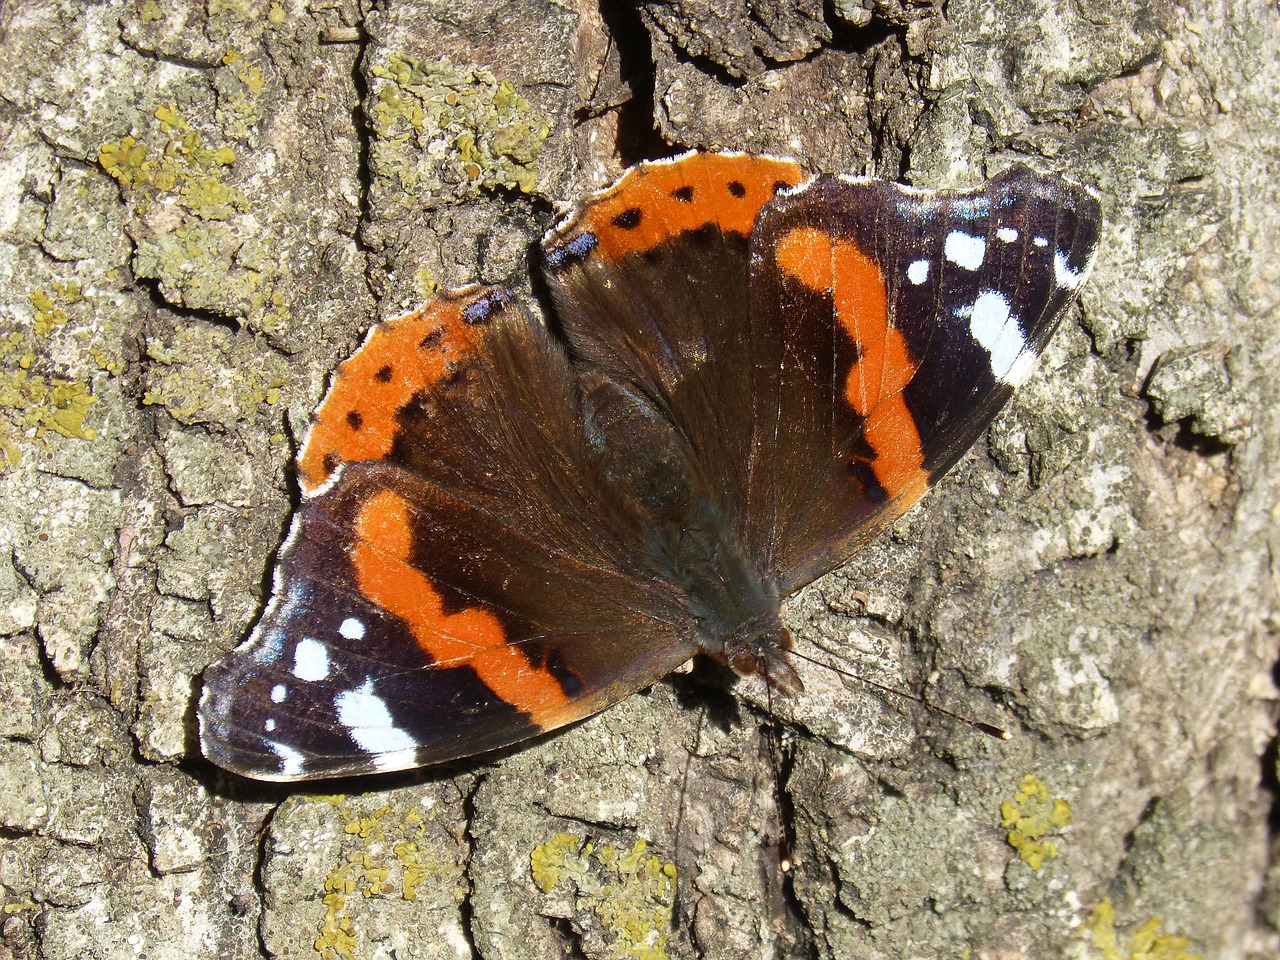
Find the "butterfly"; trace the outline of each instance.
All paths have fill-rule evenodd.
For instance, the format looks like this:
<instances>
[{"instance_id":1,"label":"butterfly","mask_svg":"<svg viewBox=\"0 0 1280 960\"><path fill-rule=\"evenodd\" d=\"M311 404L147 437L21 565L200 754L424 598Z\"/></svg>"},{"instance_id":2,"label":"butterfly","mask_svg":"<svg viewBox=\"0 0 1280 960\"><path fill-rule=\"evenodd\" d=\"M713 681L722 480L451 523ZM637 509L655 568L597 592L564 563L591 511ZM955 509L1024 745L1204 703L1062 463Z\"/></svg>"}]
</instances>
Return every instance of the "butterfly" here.
<instances>
[{"instance_id":1,"label":"butterfly","mask_svg":"<svg viewBox=\"0 0 1280 960\"><path fill-rule=\"evenodd\" d=\"M254 779L297 780L405 769L491 751L593 715L703 653L788 695L802 690L780 608L787 597L849 558L918 501L976 440L1034 366L1090 270L1102 221L1099 201L1085 186L1016 165L973 190L926 191L868 178L810 174L792 160L742 154L693 153L639 165L568 213L542 240L550 312L545 317L499 287L472 286L438 296L417 311L377 326L335 375L296 460L302 501L279 553L270 603L246 642L205 671L199 717L202 752L219 766Z\"/></svg>"}]
</instances>

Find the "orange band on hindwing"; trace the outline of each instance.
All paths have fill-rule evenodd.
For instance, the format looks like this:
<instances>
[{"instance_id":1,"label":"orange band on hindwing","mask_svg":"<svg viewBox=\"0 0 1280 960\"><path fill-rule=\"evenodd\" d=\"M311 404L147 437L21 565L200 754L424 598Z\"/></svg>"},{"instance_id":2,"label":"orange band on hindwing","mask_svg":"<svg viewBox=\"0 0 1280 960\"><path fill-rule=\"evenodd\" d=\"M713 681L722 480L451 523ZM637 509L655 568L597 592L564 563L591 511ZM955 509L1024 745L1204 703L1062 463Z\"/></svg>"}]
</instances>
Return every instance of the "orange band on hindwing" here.
<instances>
[{"instance_id":1,"label":"orange band on hindwing","mask_svg":"<svg viewBox=\"0 0 1280 960\"><path fill-rule=\"evenodd\" d=\"M806 175L796 162L741 155L699 154L672 161L651 162L632 169L611 189L592 200L561 238L584 233L593 233L605 258L613 261L628 254L649 251L674 235L712 225L727 233L749 234L760 210L781 189L797 185Z\"/></svg>"},{"instance_id":2,"label":"orange band on hindwing","mask_svg":"<svg viewBox=\"0 0 1280 960\"><path fill-rule=\"evenodd\" d=\"M450 370L450 364L470 351L484 331L463 320L463 310L475 296L462 298L438 297L417 311L372 328L364 344L338 368L325 399L321 402L297 461L300 485L304 494L311 494L328 479L340 463L382 459L390 453L399 432L398 415L415 396L428 390Z\"/></svg>"},{"instance_id":3,"label":"orange band on hindwing","mask_svg":"<svg viewBox=\"0 0 1280 960\"><path fill-rule=\"evenodd\" d=\"M568 699L554 675L531 664L520 650L508 644L504 628L496 616L480 608L467 608L452 614L445 612L441 596L429 578L411 564L414 550L411 510L405 500L393 491L381 490L362 506L355 523L355 536L350 555L361 594L377 606L406 622L419 646L439 668L468 665L496 697L531 716L534 723L545 728L555 714L567 705Z\"/></svg>"},{"instance_id":4,"label":"orange band on hindwing","mask_svg":"<svg viewBox=\"0 0 1280 960\"><path fill-rule=\"evenodd\" d=\"M876 455L870 465L878 482L890 497L907 496L912 502L924 493L928 484L921 439L902 392L917 372L901 332L890 323L886 288L880 268L851 240L832 238L827 232L811 227L795 227L780 238L776 248L777 267L814 292L831 296L837 322L859 352L845 383L844 399L864 421L864 438Z\"/></svg>"}]
</instances>

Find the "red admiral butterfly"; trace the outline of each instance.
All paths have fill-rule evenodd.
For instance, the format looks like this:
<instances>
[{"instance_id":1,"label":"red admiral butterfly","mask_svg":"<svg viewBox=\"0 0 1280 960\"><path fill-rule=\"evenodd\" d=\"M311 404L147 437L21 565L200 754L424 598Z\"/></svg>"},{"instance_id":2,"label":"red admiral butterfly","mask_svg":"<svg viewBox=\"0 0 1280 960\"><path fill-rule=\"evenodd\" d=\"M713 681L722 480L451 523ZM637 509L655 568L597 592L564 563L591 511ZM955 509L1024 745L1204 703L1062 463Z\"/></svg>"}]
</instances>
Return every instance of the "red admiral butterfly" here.
<instances>
[{"instance_id":1,"label":"red admiral butterfly","mask_svg":"<svg viewBox=\"0 0 1280 960\"><path fill-rule=\"evenodd\" d=\"M304 502L280 551L272 600L247 642L206 671L199 713L203 751L220 766L254 778L291 780L411 768L499 748L592 715L703 652L788 694L800 691L780 601L851 556L917 501L978 437L1031 369L1090 269L1101 221L1098 201L1081 186L1018 165L972 191L920 191L873 179L807 174L794 162L748 155L693 154L635 167L549 232L543 242L555 321L544 321L500 289L474 286L436 298L420 310L376 327L336 374L297 459Z\"/></svg>"}]
</instances>

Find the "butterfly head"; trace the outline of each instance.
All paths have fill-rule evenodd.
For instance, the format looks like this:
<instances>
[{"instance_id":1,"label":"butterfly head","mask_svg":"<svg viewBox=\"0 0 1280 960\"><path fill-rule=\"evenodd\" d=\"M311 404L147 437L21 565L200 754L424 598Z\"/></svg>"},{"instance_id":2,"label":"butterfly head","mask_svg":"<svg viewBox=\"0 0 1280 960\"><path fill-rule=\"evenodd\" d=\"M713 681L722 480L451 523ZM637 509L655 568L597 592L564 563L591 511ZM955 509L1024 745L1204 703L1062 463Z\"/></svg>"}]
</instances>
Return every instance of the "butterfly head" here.
<instances>
[{"instance_id":1,"label":"butterfly head","mask_svg":"<svg viewBox=\"0 0 1280 960\"><path fill-rule=\"evenodd\" d=\"M731 669L740 676L760 676L772 688L788 696L798 695L804 690L803 684L788 655L794 644L789 630L779 622L775 616L766 621L762 619L747 624L736 634L727 640L724 647L724 657Z\"/></svg>"}]
</instances>

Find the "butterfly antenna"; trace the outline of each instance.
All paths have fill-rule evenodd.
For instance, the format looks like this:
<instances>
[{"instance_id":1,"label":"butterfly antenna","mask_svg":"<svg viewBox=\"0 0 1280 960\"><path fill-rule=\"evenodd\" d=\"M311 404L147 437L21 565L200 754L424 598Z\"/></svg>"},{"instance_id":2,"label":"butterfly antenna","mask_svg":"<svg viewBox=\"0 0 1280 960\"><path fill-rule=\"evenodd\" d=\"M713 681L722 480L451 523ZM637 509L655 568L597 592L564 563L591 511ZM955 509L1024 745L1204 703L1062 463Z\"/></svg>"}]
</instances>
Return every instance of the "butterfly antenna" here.
<instances>
[{"instance_id":1,"label":"butterfly antenna","mask_svg":"<svg viewBox=\"0 0 1280 960\"><path fill-rule=\"evenodd\" d=\"M917 695L867 678L806 655L794 649L789 654L800 659L881 691L918 704L933 712L957 721L990 736L1003 741L1011 740L1011 735L1003 729L994 725L975 720L929 702Z\"/></svg>"},{"instance_id":2,"label":"butterfly antenna","mask_svg":"<svg viewBox=\"0 0 1280 960\"><path fill-rule=\"evenodd\" d=\"M779 860L779 869L784 877L793 869L791 834L785 813L787 806L785 802L780 759L781 749L779 729L776 722L769 724L766 739L772 774L775 812L778 828ZM765 679L766 705L769 716L776 719L773 698L773 686L768 677L765 658L761 655L758 659L759 675Z\"/></svg>"},{"instance_id":3,"label":"butterfly antenna","mask_svg":"<svg viewBox=\"0 0 1280 960\"><path fill-rule=\"evenodd\" d=\"M674 845L677 870L677 880L672 904L673 916L678 916L684 911L681 894L685 884L681 882L687 877L693 876L694 872L681 839L684 833L686 806L693 759L701 747L703 731L706 721L706 709L699 711L697 727L694 736L694 748L685 754L680 792L674 829Z\"/></svg>"}]
</instances>

